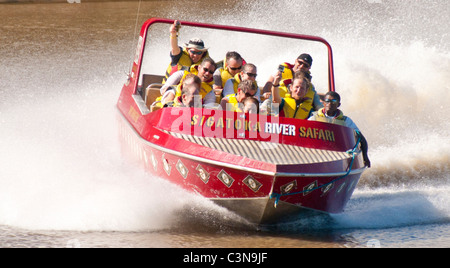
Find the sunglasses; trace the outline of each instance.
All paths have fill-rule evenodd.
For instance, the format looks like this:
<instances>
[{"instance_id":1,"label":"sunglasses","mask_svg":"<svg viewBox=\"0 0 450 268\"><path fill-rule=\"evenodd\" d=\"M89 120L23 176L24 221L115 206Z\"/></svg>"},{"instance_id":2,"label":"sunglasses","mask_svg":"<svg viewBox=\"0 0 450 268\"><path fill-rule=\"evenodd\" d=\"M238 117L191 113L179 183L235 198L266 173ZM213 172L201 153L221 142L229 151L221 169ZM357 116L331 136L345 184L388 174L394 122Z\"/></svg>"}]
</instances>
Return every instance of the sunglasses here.
<instances>
[{"instance_id":1,"label":"sunglasses","mask_svg":"<svg viewBox=\"0 0 450 268\"><path fill-rule=\"evenodd\" d=\"M303 65L307 67L308 68L310 68L310 65L307 63L303 61L298 60L299 65L302 66Z\"/></svg>"},{"instance_id":2,"label":"sunglasses","mask_svg":"<svg viewBox=\"0 0 450 268\"><path fill-rule=\"evenodd\" d=\"M195 55L199 55L203 54L203 51L199 51L189 50L189 52Z\"/></svg>"},{"instance_id":3,"label":"sunglasses","mask_svg":"<svg viewBox=\"0 0 450 268\"><path fill-rule=\"evenodd\" d=\"M253 73L245 73L250 77L255 77L256 79L257 74Z\"/></svg>"},{"instance_id":4,"label":"sunglasses","mask_svg":"<svg viewBox=\"0 0 450 268\"><path fill-rule=\"evenodd\" d=\"M203 71L206 73L207 72L211 74L215 73L213 72L215 71L210 70L207 68L203 67Z\"/></svg>"},{"instance_id":5,"label":"sunglasses","mask_svg":"<svg viewBox=\"0 0 450 268\"><path fill-rule=\"evenodd\" d=\"M229 67L230 69L234 71L239 70L242 68L242 64L241 66L233 68L234 67Z\"/></svg>"},{"instance_id":6,"label":"sunglasses","mask_svg":"<svg viewBox=\"0 0 450 268\"><path fill-rule=\"evenodd\" d=\"M324 100L324 102L329 103L333 103L334 104L338 103L338 100L337 99L333 99L329 100L331 99L328 99Z\"/></svg>"}]
</instances>

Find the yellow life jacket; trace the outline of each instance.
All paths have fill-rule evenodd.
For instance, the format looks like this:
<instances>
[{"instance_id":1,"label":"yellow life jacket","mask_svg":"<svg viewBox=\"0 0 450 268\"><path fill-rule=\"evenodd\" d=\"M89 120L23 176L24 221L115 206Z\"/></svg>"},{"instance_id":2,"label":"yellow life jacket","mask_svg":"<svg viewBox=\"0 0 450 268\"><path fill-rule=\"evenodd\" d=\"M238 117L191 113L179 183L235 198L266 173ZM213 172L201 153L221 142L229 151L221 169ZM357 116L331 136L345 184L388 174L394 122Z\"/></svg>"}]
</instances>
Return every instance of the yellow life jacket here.
<instances>
[{"instance_id":1,"label":"yellow life jacket","mask_svg":"<svg viewBox=\"0 0 450 268\"><path fill-rule=\"evenodd\" d=\"M292 81L293 77L293 73L292 69L293 65L285 62L286 63L279 64L285 67L283 73L282 71L282 76L281 80L279 84L279 93L281 98L290 97L291 97L289 89L289 86Z\"/></svg>"},{"instance_id":2,"label":"yellow life jacket","mask_svg":"<svg viewBox=\"0 0 450 268\"><path fill-rule=\"evenodd\" d=\"M198 75L198 65L194 65L190 67L190 72L189 72L185 70L182 78L180 81L180 82L176 88L176 98L180 97L182 92L182 87L185 77L190 73L197 75ZM212 91L213 90L213 86L214 82L212 78L211 80L206 82L202 82L199 94L201 95L202 99L204 99L206 95Z\"/></svg>"},{"instance_id":3,"label":"yellow life jacket","mask_svg":"<svg viewBox=\"0 0 450 268\"><path fill-rule=\"evenodd\" d=\"M241 78L240 73L236 74L232 79L233 84L233 88L236 95L238 92L238 86L241 82L242 81ZM255 86L257 90L258 88L258 86L256 81L254 81L253 83Z\"/></svg>"},{"instance_id":4,"label":"yellow life jacket","mask_svg":"<svg viewBox=\"0 0 450 268\"><path fill-rule=\"evenodd\" d=\"M341 110L338 109L337 111L337 115L332 118L326 117L324 113L324 108L320 109L314 113L314 120L317 121L329 123L337 124L345 126L345 121L346 117Z\"/></svg>"},{"instance_id":5,"label":"yellow life jacket","mask_svg":"<svg viewBox=\"0 0 450 268\"><path fill-rule=\"evenodd\" d=\"M281 65L285 67L283 72L282 73L282 82L283 80L292 79L294 74L294 73L292 69L295 66L291 64L290 64L286 62L281 64Z\"/></svg>"},{"instance_id":6,"label":"yellow life jacket","mask_svg":"<svg viewBox=\"0 0 450 268\"><path fill-rule=\"evenodd\" d=\"M221 76L222 84L222 88L224 87L227 80L231 78L233 78L233 76L229 72L227 68L223 67L221 68L219 68L219 69Z\"/></svg>"},{"instance_id":7,"label":"yellow life jacket","mask_svg":"<svg viewBox=\"0 0 450 268\"><path fill-rule=\"evenodd\" d=\"M285 63L280 64L285 67L283 72L282 73L282 78L280 82L279 89L280 97L289 97L291 96L289 88L289 86L292 82L294 74L294 71L291 69L295 66L292 64L290 64L285 62Z\"/></svg>"},{"instance_id":8,"label":"yellow life jacket","mask_svg":"<svg viewBox=\"0 0 450 268\"><path fill-rule=\"evenodd\" d=\"M196 66L200 64L204 58L209 57L209 52L204 53L203 58L196 63L193 63L186 48L183 48L181 52L182 54L177 63L173 65L170 63L166 70L165 76L162 83L164 84L167 79L171 75L175 72L181 70L189 70L192 66Z\"/></svg>"},{"instance_id":9,"label":"yellow life jacket","mask_svg":"<svg viewBox=\"0 0 450 268\"><path fill-rule=\"evenodd\" d=\"M228 67L226 59L226 57L222 62L223 67L221 67L219 68L221 76L222 82L222 88L224 87L226 82L230 79L233 78L233 75L229 72L227 67ZM242 65L243 67L246 63L246 62L243 58L242 60Z\"/></svg>"},{"instance_id":10,"label":"yellow life jacket","mask_svg":"<svg viewBox=\"0 0 450 268\"><path fill-rule=\"evenodd\" d=\"M307 92L304 98L303 102L298 105L297 104L295 99L289 96L284 98L284 103L283 107L284 117L300 119L307 119L313 106L314 95L315 93L312 89L312 87L310 87Z\"/></svg>"},{"instance_id":11,"label":"yellow life jacket","mask_svg":"<svg viewBox=\"0 0 450 268\"><path fill-rule=\"evenodd\" d=\"M279 94L281 98L290 97L291 97L290 90L289 91L288 86L284 85L283 80L282 82L281 80L280 85L278 89L279 89Z\"/></svg>"},{"instance_id":12,"label":"yellow life jacket","mask_svg":"<svg viewBox=\"0 0 450 268\"><path fill-rule=\"evenodd\" d=\"M239 102L237 101L236 94L231 94L226 96L226 98L228 98L227 110L229 108L231 109L228 111L241 112L242 112L241 108L239 106Z\"/></svg>"}]
</instances>

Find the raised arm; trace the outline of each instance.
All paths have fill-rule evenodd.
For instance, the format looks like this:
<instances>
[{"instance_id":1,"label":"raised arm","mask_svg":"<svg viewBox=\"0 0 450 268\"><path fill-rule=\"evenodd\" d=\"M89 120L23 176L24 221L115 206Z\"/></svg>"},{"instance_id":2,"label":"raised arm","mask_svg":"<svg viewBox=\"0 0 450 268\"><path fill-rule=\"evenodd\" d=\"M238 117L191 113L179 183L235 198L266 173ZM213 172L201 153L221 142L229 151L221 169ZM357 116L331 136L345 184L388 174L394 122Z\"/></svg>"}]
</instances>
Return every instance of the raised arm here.
<instances>
[{"instance_id":1,"label":"raised arm","mask_svg":"<svg viewBox=\"0 0 450 268\"><path fill-rule=\"evenodd\" d=\"M175 20L173 24L170 27L170 36L171 54L173 56L177 55L181 52L180 48L178 44L178 31L181 26L181 25L178 20Z\"/></svg>"},{"instance_id":2,"label":"raised arm","mask_svg":"<svg viewBox=\"0 0 450 268\"><path fill-rule=\"evenodd\" d=\"M266 99L270 97L272 85L273 85L274 77L271 75L268 80L263 87L262 93L264 97L265 99L266 97Z\"/></svg>"},{"instance_id":3,"label":"raised arm","mask_svg":"<svg viewBox=\"0 0 450 268\"><path fill-rule=\"evenodd\" d=\"M272 93L272 102L275 103L281 103L281 98L279 92L279 84L281 80L282 76L282 72L280 71L278 71L274 78L271 89Z\"/></svg>"}]
</instances>

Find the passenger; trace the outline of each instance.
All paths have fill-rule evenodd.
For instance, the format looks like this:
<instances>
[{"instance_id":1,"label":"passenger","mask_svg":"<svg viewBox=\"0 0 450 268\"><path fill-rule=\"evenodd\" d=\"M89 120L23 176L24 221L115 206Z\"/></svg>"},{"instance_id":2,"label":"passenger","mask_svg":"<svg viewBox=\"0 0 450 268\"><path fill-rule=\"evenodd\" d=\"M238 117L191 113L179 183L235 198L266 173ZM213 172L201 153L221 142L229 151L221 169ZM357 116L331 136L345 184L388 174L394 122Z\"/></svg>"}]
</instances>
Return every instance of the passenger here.
<instances>
[{"instance_id":1,"label":"passenger","mask_svg":"<svg viewBox=\"0 0 450 268\"><path fill-rule=\"evenodd\" d=\"M179 71L170 76L165 85L161 89L162 96L161 101L163 105L174 100L177 97L181 96L181 85L185 77L190 73L192 73L196 75L200 78L202 82L199 94L202 96L203 104L208 104L215 103L215 95L212 89L213 81L213 74L216 68L216 63L209 57L204 59L200 65L190 67L190 72L186 71Z\"/></svg>"},{"instance_id":2,"label":"passenger","mask_svg":"<svg viewBox=\"0 0 450 268\"><path fill-rule=\"evenodd\" d=\"M241 71L243 64L244 60L239 53L234 51L229 51L231 52L227 52L226 57L224 62L224 66L217 69L214 74L214 84L213 88L217 95L227 96L221 93L224 88L225 84L228 79L232 78Z\"/></svg>"},{"instance_id":3,"label":"passenger","mask_svg":"<svg viewBox=\"0 0 450 268\"><path fill-rule=\"evenodd\" d=\"M294 74L293 81L289 86L290 94L285 96L286 97L281 97L278 89L279 83L281 79L281 72L279 71L274 78L274 84L272 87L273 103L279 104L279 108L280 116L299 119L306 119L309 117L310 113L313 108L313 101L315 93L312 89L309 81L306 77L306 74L302 71L298 71Z\"/></svg>"},{"instance_id":4,"label":"passenger","mask_svg":"<svg viewBox=\"0 0 450 268\"><path fill-rule=\"evenodd\" d=\"M305 72L307 78L311 81L312 77L310 71L312 65L313 59L309 54L304 53L299 55L294 64L283 63L279 66L283 66L282 77L281 81L276 85L279 85L280 96L283 97L290 94L289 90L289 86L292 81L293 77L296 72L301 71ZM275 75L270 76L263 88L263 97L266 99L270 98L271 92L271 88L273 84ZM314 99L314 105L316 110L323 107L323 105L320 100L320 96L317 94L315 94ZM311 82L312 89L315 93L316 91L314 85Z\"/></svg>"},{"instance_id":5,"label":"passenger","mask_svg":"<svg viewBox=\"0 0 450 268\"><path fill-rule=\"evenodd\" d=\"M257 92L254 98L257 98L259 102L260 100L260 91L256 81L257 72L257 68L254 64L248 63L244 65L244 66L240 72L236 74L233 78L228 79L223 90L223 96L228 96L228 95L237 93L238 86L241 81L245 80L249 80L256 84Z\"/></svg>"},{"instance_id":6,"label":"passenger","mask_svg":"<svg viewBox=\"0 0 450 268\"><path fill-rule=\"evenodd\" d=\"M201 107L201 97L199 93L201 86L202 81L199 77L191 73L187 74L181 86L181 96L175 98L173 102L166 103L164 107Z\"/></svg>"},{"instance_id":7,"label":"passenger","mask_svg":"<svg viewBox=\"0 0 450 268\"><path fill-rule=\"evenodd\" d=\"M163 80L163 85L169 77L171 75L177 71L185 69L189 70L193 65L199 65L204 58L209 57L208 48L205 48L204 43L201 39L197 38L190 39L183 49L178 44L178 31L181 26L177 20L170 26L170 35L171 53L170 51L171 62L166 70L165 77Z\"/></svg>"},{"instance_id":8,"label":"passenger","mask_svg":"<svg viewBox=\"0 0 450 268\"><path fill-rule=\"evenodd\" d=\"M361 139L361 147L363 154L364 164L368 167L372 166L371 165L368 155L368 146L367 141L351 118L344 116L343 112L337 108L341 105L340 101L341 99L339 94L332 91L328 91L324 96L324 108L312 113L311 117L307 120L323 121L343 125L353 129L360 135Z\"/></svg>"},{"instance_id":9,"label":"passenger","mask_svg":"<svg viewBox=\"0 0 450 268\"><path fill-rule=\"evenodd\" d=\"M243 80L238 86L238 88L237 93L228 95L221 100L221 106L223 110L242 112L243 100L247 97L254 97L257 91L257 89L255 85L252 81L248 80Z\"/></svg>"},{"instance_id":10,"label":"passenger","mask_svg":"<svg viewBox=\"0 0 450 268\"><path fill-rule=\"evenodd\" d=\"M243 111L244 113L257 114L259 113L259 100L254 97L247 97L242 101L243 105Z\"/></svg>"}]
</instances>

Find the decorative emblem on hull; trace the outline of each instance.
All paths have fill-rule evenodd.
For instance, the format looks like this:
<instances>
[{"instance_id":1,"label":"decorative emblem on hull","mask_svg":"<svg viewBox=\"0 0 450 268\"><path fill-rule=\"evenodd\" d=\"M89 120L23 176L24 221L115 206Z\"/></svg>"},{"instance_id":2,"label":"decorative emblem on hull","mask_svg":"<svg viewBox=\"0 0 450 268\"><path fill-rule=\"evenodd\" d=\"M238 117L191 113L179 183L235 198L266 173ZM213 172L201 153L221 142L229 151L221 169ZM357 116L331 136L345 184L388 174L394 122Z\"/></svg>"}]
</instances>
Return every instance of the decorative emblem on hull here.
<instances>
[{"instance_id":1,"label":"decorative emblem on hull","mask_svg":"<svg viewBox=\"0 0 450 268\"><path fill-rule=\"evenodd\" d=\"M170 165L168 161L165 157L165 154L163 154L162 157L163 168L167 174L168 175L170 176L171 170L171 169Z\"/></svg>"},{"instance_id":2,"label":"decorative emblem on hull","mask_svg":"<svg viewBox=\"0 0 450 268\"><path fill-rule=\"evenodd\" d=\"M223 170L221 170L217 176L219 180L223 182L229 189L235 180L227 173Z\"/></svg>"},{"instance_id":3,"label":"decorative emblem on hull","mask_svg":"<svg viewBox=\"0 0 450 268\"><path fill-rule=\"evenodd\" d=\"M356 180L353 180L350 184L347 189L347 192L351 192L349 191L353 190L354 187L356 183Z\"/></svg>"},{"instance_id":4,"label":"decorative emblem on hull","mask_svg":"<svg viewBox=\"0 0 450 268\"><path fill-rule=\"evenodd\" d=\"M186 167L182 162L183 161L179 160L178 161L176 165L176 167L177 169L184 179L186 179L189 171Z\"/></svg>"},{"instance_id":5,"label":"decorative emblem on hull","mask_svg":"<svg viewBox=\"0 0 450 268\"><path fill-rule=\"evenodd\" d=\"M311 193L314 189L318 187L318 183L317 180L313 182L303 188L303 196L305 196Z\"/></svg>"},{"instance_id":6,"label":"decorative emblem on hull","mask_svg":"<svg viewBox=\"0 0 450 268\"><path fill-rule=\"evenodd\" d=\"M210 174L200 165L198 165L196 169L198 172L197 176L201 177L200 178L205 184L208 183L210 176Z\"/></svg>"},{"instance_id":7,"label":"decorative emblem on hull","mask_svg":"<svg viewBox=\"0 0 450 268\"><path fill-rule=\"evenodd\" d=\"M243 181L243 183L249 187L249 188L255 192L257 192L260 188L263 185L251 176L249 174Z\"/></svg>"},{"instance_id":8,"label":"decorative emblem on hull","mask_svg":"<svg viewBox=\"0 0 450 268\"><path fill-rule=\"evenodd\" d=\"M297 187L297 181L295 180L291 182L284 185L280 187L281 193L284 194L288 193L293 189Z\"/></svg>"},{"instance_id":9,"label":"decorative emblem on hull","mask_svg":"<svg viewBox=\"0 0 450 268\"><path fill-rule=\"evenodd\" d=\"M334 182L332 182L321 188L322 194L321 196L325 196L330 190L334 188Z\"/></svg>"},{"instance_id":10,"label":"decorative emblem on hull","mask_svg":"<svg viewBox=\"0 0 450 268\"><path fill-rule=\"evenodd\" d=\"M153 152L152 151L151 158L152 164L155 171L157 171L157 166L158 162Z\"/></svg>"},{"instance_id":11,"label":"decorative emblem on hull","mask_svg":"<svg viewBox=\"0 0 450 268\"><path fill-rule=\"evenodd\" d=\"M343 182L339 187L336 192L336 194L339 194L344 188L346 184L346 182Z\"/></svg>"}]
</instances>

